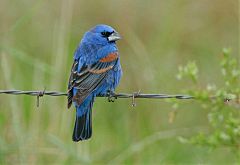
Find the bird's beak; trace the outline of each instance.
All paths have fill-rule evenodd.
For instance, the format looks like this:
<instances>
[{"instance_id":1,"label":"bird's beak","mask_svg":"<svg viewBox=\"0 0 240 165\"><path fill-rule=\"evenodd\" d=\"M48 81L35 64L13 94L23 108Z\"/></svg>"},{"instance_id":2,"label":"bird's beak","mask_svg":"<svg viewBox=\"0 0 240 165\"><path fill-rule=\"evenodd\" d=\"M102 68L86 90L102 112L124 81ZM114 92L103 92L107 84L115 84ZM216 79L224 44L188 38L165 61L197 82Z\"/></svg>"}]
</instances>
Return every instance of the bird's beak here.
<instances>
[{"instance_id":1,"label":"bird's beak","mask_svg":"<svg viewBox=\"0 0 240 165\"><path fill-rule=\"evenodd\" d=\"M108 38L108 41L112 42L110 41L116 41L121 39L121 36L116 32L112 33Z\"/></svg>"}]
</instances>

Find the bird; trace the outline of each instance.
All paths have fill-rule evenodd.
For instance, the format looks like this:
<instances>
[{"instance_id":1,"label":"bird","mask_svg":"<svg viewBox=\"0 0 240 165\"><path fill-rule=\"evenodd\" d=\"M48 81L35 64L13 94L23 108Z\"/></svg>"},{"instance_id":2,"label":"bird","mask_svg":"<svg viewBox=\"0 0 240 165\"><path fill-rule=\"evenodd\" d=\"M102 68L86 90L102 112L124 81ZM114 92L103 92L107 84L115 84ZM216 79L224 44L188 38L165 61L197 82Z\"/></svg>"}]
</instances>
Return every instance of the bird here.
<instances>
[{"instance_id":1,"label":"bird","mask_svg":"<svg viewBox=\"0 0 240 165\"><path fill-rule=\"evenodd\" d=\"M83 37L74 53L74 59L69 79L68 86L68 107L69 109L73 103L76 109L76 115L74 128L72 138L74 142L82 141L91 138L92 134L92 109L94 100L96 96L104 96L113 94L115 90L119 83L122 76L122 71L120 63L120 57L116 42L122 38L117 31L113 27L104 24L100 24L93 27L83 35Z\"/></svg>"}]
</instances>

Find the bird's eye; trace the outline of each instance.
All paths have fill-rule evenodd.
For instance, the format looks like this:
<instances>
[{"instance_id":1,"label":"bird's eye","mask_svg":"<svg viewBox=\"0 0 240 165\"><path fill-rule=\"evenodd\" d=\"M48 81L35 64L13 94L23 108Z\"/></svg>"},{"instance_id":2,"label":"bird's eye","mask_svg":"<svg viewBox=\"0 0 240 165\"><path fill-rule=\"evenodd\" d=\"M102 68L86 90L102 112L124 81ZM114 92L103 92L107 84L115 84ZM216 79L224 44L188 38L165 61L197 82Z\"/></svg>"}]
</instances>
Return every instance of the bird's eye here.
<instances>
[{"instance_id":1,"label":"bird's eye","mask_svg":"<svg viewBox=\"0 0 240 165\"><path fill-rule=\"evenodd\" d=\"M109 37L113 32L110 32L104 31L100 33L103 35L101 36L105 37Z\"/></svg>"}]
</instances>

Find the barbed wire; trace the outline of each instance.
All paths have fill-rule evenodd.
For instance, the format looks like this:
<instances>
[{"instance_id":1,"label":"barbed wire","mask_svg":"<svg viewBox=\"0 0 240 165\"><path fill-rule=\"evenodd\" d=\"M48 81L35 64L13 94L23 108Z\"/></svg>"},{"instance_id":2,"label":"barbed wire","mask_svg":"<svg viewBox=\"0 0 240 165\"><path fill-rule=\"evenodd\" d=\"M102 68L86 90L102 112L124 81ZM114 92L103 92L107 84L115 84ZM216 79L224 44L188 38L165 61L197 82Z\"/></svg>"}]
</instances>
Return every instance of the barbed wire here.
<instances>
[{"instance_id":1,"label":"barbed wire","mask_svg":"<svg viewBox=\"0 0 240 165\"><path fill-rule=\"evenodd\" d=\"M133 94L125 93L110 93L105 95L97 96L98 97L108 97L108 101L111 102L118 98L132 98L132 106L136 106L135 98L136 100L136 98L157 99L187 99L187 100L191 99L195 99L195 97L193 96L181 94L172 95L166 94L148 94L140 93L140 91L136 92L131 93ZM37 108L39 105L39 98L45 96L43 95L54 96L67 96L67 93L63 92L53 91L45 91L45 88L44 90L34 91L30 91L12 90L0 90L0 94L20 95L24 95L37 96ZM232 99L224 98L226 99L222 99L227 102L231 100ZM209 98L213 98L215 97L211 97Z\"/></svg>"}]
</instances>

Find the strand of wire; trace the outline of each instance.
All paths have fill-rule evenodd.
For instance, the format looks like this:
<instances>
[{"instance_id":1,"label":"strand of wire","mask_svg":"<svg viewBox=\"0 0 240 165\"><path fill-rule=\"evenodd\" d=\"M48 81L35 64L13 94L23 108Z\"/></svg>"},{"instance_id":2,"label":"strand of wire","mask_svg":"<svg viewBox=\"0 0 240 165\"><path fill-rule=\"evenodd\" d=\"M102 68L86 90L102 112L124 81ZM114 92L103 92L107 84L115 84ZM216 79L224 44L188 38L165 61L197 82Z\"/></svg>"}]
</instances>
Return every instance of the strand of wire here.
<instances>
[{"instance_id":1,"label":"strand of wire","mask_svg":"<svg viewBox=\"0 0 240 165\"><path fill-rule=\"evenodd\" d=\"M110 96L116 98L133 98L131 97L138 98L146 98L163 99L168 98L185 99L194 99L194 97L192 96L179 94L175 95L161 94L144 94L139 92L135 92L131 94L125 93L111 93ZM67 93L54 91L44 91L46 90L40 91L30 91L12 90L0 90L0 94L4 94L19 95L25 95L36 96L40 96L40 97L44 95L55 96L67 96ZM106 96L96 96L99 97L109 97L109 95L104 95Z\"/></svg>"},{"instance_id":2,"label":"strand of wire","mask_svg":"<svg viewBox=\"0 0 240 165\"><path fill-rule=\"evenodd\" d=\"M136 106L136 102L135 100L136 98L157 99L172 99L170 98L179 99L195 99L195 97L194 96L179 94L174 95L164 94L148 94L140 93L140 91L136 92L131 93L133 94L125 93L112 93L110 92L109 94L98 96L96 97L108 97L108 101L110 102L114 102L115 99L120 98L132 98L132 106ZM63 92L53 91L45 91L45 89L41 91L30 91L12 90L0 90L0 94L22 95L24 95L37 96L37 107L39 107L39 98L45 96L43 95L54 96L67 96L67 93ZM224 102L228 102L232 100L228 98L226 98L225 97ZM215 96L211 96L213 97L209 97L212 99L216 98Z\"/></svg>"}]
</instances>

